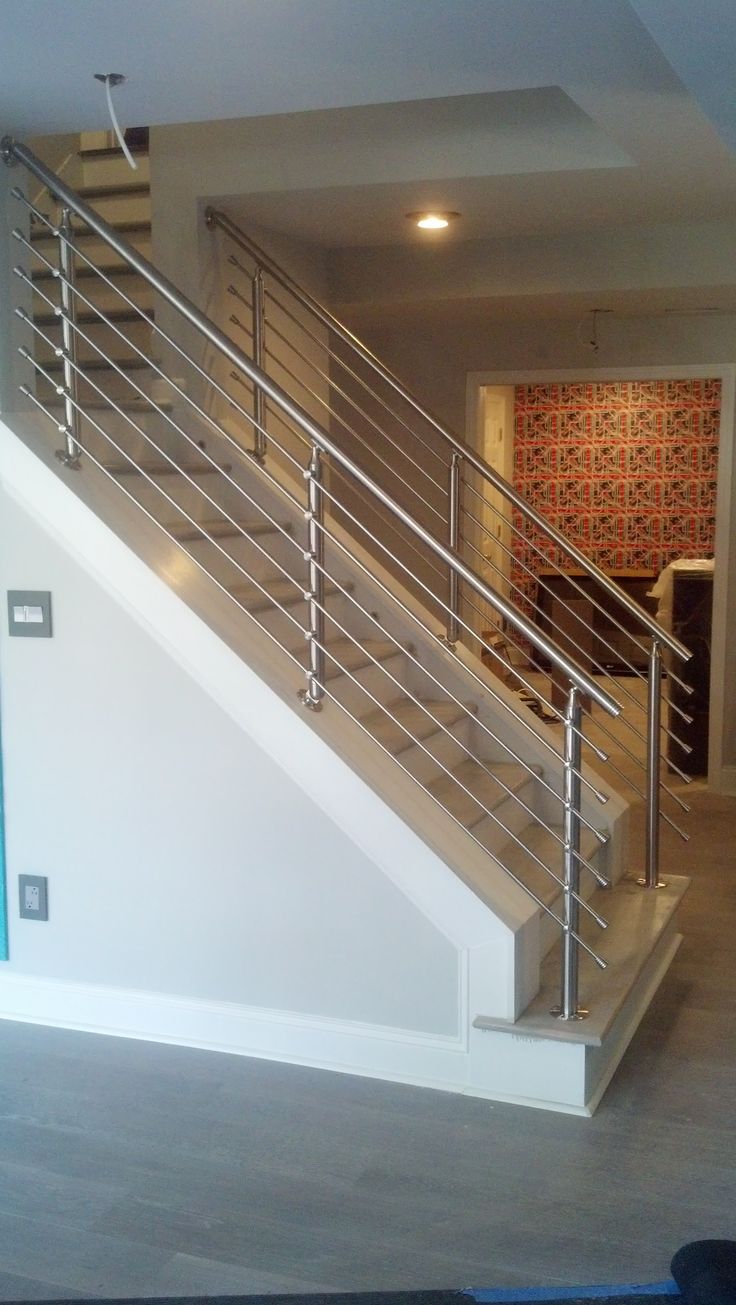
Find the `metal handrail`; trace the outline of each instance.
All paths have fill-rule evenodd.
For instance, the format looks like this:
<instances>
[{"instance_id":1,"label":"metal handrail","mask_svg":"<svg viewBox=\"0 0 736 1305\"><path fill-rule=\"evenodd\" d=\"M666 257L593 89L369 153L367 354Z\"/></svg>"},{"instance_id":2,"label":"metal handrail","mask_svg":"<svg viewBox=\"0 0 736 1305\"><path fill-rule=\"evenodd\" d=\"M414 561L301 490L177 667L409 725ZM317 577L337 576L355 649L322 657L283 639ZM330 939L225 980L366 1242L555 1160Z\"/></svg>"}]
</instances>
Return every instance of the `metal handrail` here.
<instances>
[{"instance_id":1,"label":"metal handrail","mask_svg":"<svg viewBox=\"0 0 736 1305\"><path fill-rule=\"evenodd\" d=\"M537 649L578 689L589 696L611 716L619 716L621 705L601 688L572 660L488 584L453 550L438 540L349 457L311 417L190 300L152 264L127 242L34 154L26 145L5 137L0 148L6 162L20 162L57 197L64 206L72 210L200 334L245 375L294 422L316 447L327 453L415 535L455 574L473 589Z\"/></svg>"},{"instance_id":2,"label":"metal handrail","mask_svg":"<svg viewBox=\"0 0 736 1305\"><path fill-rule=\"evenodd\" d=\"M302 288L223 212L209 206L204 213L209 227L218 226L232 239L243 248L327 327L362 358L364 362L432 427L441 438L479 473L487 483L500 492L522 515L539 528L652 635L671 652L684 661L690 660L691 652L683 643L663 627L541 514L473 449L445 427L361 341L307 291Z\"/></svg>"}]
</instances>

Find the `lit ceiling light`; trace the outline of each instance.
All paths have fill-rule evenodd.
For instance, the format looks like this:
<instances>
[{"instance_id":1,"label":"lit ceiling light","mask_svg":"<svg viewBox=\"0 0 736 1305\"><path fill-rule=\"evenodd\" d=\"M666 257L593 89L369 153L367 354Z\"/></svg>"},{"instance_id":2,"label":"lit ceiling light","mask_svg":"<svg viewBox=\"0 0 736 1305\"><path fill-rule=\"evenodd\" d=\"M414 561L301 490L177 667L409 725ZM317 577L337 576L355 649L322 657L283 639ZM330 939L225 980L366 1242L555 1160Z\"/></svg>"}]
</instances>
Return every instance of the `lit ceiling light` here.
<instances>
[{"instance_id":1,"label":"lit ceiling light","mask_svg":"<svg viewBox=\"0 0 736 1305\"><path fill-rule=\"evenodd\" d=\"M415 212L407 214L406 217L420 228L424 230L440 230L445 228L449 225L451 221L460 217L459 212L449 212Z\"/></svg>"}]
</instances>

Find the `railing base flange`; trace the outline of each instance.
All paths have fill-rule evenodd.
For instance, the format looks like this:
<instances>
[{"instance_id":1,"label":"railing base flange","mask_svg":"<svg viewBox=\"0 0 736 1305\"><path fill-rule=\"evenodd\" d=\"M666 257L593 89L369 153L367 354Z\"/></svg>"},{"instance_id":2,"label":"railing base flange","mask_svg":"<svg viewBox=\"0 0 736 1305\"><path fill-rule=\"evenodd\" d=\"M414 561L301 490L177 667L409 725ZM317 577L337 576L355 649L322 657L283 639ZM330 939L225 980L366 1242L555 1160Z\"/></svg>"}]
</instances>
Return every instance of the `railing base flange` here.
<instances>
[{"instance_id":1,"label":"railing base flange","mask_svg":"<svg viewBox=\"0 0 736 1305\"><path fill-rule=\"evenodd\" d=\"M637 885L650 888L659 889L665 888L667 885L665 881L658 880L657 882L652 883L645 877L639 877L636 881Z\"/></svg>"},{"instance_id":2,"label":"railing base flange","mask_svg":"<svg viewBox=\"0 0 736 1305\"><path fill-rule=\"evenodd\" d=\"M62 449L55 450L55 458L68 470L81 470L81 454L79 453L73 455Z\"/></svg>"},{"instance_id":3,"label":"railing base flange","mask_svg":"<svg viewBox=\"0 0 736 1305\"><path fill-rule=\"evenodd\" d=\"M315 712L319 712L323 709L323 705L322 701L313 699L307 690L300 690L297 695L300 702L308 709Z\"/></svg>"},{"instance_id":4,"label":"railing base flange","mask_svg":"<svg viewBox=\"0 0 736 1305\"><path fill-rule=\"evenodd\" d=\"M550 1014L556 1018L568 1021L581 1021L588 1017L589 1013L589 1009L582 1007L578 1007L575 1012L568 1014L564 1013L562 1006L557 1005L550 1008Z\"/></svg>"}]
</instances>

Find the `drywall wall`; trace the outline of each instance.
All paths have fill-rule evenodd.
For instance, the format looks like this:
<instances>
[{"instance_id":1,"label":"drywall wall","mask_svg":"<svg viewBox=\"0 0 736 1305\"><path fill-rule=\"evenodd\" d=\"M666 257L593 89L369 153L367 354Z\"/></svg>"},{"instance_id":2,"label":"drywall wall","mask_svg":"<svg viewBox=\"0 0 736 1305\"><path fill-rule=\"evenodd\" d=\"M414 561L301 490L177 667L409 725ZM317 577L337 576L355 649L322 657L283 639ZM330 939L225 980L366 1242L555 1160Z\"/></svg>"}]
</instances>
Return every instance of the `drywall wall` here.
<instances>
[{"instance_id":1,"label":"drywall wall","mask_svg":"<svg viewBox=\"0 0 736 1305\"><path fill-rule=\"evenodd\" d=\"M8 864L11 888L20 872L49 875L49 924L21 921L11 909L9 974L124 988L449 1035L458 1031L458 949L380 874L365 856L160 647L17 503L3 493L0 503L2 586L52 590L54 637L50 640L9 639L4 619L0 666L4 738Z\"/></svg>"}]
</instances>

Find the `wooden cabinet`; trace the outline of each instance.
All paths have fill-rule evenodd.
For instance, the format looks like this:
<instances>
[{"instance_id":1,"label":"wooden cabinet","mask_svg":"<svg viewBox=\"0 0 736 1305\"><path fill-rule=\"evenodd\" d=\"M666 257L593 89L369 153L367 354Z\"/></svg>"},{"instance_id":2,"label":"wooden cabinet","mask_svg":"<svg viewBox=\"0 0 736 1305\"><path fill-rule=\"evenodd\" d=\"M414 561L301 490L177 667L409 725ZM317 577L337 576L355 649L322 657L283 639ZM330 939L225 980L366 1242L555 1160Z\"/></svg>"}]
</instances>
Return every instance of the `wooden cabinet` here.
<instances>
[{"instance_id":1,"label":"wooden cabinet","mask_svg":"<svg viewBox=\"0 0 736 1305\"><path fill-rule=\"evenodd\" d=\"M673 680L668 681L668 697L693 719L689 725L672 706L669 713L669 729L693 750L688 754L672 740L668 740L668 757L685 773L692 776L707 774L708 761L710 676L713 572L700 569L687 570L681 563L673 573L672 618L672 631L692 652L691 661L677 665L678 675L693 688L693 694L688 694Z\"/></svg>"},{"instance_id":2,"label":"wooden cabinet","mask_svg":"<svg viewBox=\"0 0 736 1305\"><path fill-rule=\"evenodd\" d=\"M611 673L620 674L627 672L627 662L637 670L646 671L650 641L622 607L582 571L570 570L563 573L551 569L540 571L537 601L537 622L542 630L557 642L587 670L592 670L594 660ZM609 573L611 579L650 614L656 615L656 602L647 595L657 579L655 573L648 570L626 570ZM643 652L628 637L628 630L635 634ZM564 603L568 603L576 616L571 616L565 612ZM573 646L573 641L579 646L579 652Z\"/></svg>"}]
</instances>

